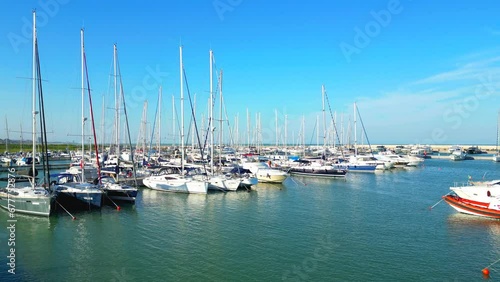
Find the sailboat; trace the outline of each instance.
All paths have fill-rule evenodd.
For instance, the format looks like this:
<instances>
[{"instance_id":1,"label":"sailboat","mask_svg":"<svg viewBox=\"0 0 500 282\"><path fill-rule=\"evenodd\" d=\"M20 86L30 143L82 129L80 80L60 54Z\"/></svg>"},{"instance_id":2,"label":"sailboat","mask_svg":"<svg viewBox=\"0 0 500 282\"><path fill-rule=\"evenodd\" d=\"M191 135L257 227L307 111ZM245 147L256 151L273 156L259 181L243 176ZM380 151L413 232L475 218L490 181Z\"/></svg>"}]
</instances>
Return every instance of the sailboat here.
<instances>
[{"instance_id":1,"label":"sailboat","mask_svg":"<svg viewBox=\"0 0 500 282\"><path fill-rule=\"evenodd\" d=\"M9 211L11 219L15 213L22 213L31 215L48 216L51 214L55 200L55 195L42 186L35 183L35 177L37 174L35 167L35 162L31 162L30 185L25 187L17 187L15 182L9 180L6 188L0 189L0 206ZM39 111L36 110L36 91L41 91L40 65L39 62L36 28L36 12L33 10L33 64L32 95L32 116L33 120L32 135L32 155L36 156L36 124L37 120L36 115L40 113L43 114L43 101L40 105ZM9 173L16 172L9 168Z\"/></svg>"},{"instance_id":2,"label":"sailboat","mask_svg":"<svg viewBox=\"0 0 500 282\"><path fill-rule=\"evenodd\" d=\"M495 151L497 152L493 155L492 160L495 162L500 162L500 152L498 148L499 142L499 136L500 118L500 112L499 110L497 121L497 135L496 146Z\"/></svg>"},{"instance_id":3,"label":"sailboat","mask_svg":"<svg viewBox=\"0 0 500 282\"><path fill-rule=\"evenodd\" d=\"M341 164L346 166L349 172L354 172L373 173L376 169L381 170L392 168L392 163L385 161L378 160L374 157L370 147L370 155L359 155L357 145L357 117L359 117L366 139L368 140L365 129L358 110L356 102L354 105L354 118L353 116L354 124L354 155L349 157L349 161L345 164Z\"/></svg>"},{"instance_id":4,"label":"sailboat","mask_svg":"<svg viewBox=\"0 0 500 282\"><path fill-rule=\"evenodd\" d=\"M117 173L115 178L111 177L101 177L100 179L102 186L103 190L107 195L108 198L112 200L118 200L122 201L135 202L138 193L137 184L136 172L134 159L134 151L130 145L131 151L131 156L133 173L133 185L129 185L124 182L121 182L119 175ZM115 78L116 78L116 75L120 75L120 93L118 94L121 99L120 99L123 103L123 108L125 112L125 118L126 116L125 98L123 94L123 90L119 65L117 68L117 48L115 43L114 50ZM131 145L130 139L130 136L128 128L128 119L126 119L127 129L129 137L129 144ZM118 160L121 158L118 150L117 152ZM115 91L117 90L116 79L115 80ZM119 147L119 136L117 135L118 140L117 147ZM120 166L118 162L116 167ZM119 128L115 129L119 132ZM118 68L118 74L116 71Z\"/></svg>"},{"instance_id":5,"label":"sailboat","mask_svg":"<svg viewBox=\"0 0 500 282\"><path fill-rule=\"evenodd\" d=\"M68 170L67 172L52 176L56 179L50 182L54 184L54 188L57 192L61 203L65 203L68 207L89 209L96 208L100 208L102 204L102 199L103 191L95 184L85 182L85 173L86 169L84 165L84 127L86 119L84 116L84 104L85 90L84 86L85 70L84 34L85 30L81 29L81 65L82 71L81 81L82 101L82 125L81 140L82 144L81 175L73 170Z\"/></svg>"},{"instance_id":6,"label":"sailboat","mask_svg":"<svg viewBox=\"0 0 500 282\"><path fill-rule=\"evenodd\" d=\"M339 166L328 163L323 160L318 160L312 161L305 159L300 159L295 161L299 165L295 165L289 168L288 172L293 176L304 176L322 178L344 178L349 170L344 166ZM322 86L323 108L324 110L325 100L326 94L324 85ZM303 128L305 128L304 120L303 122Z\"/></svg>"},{"instance_id":7,"label":"sailboat","mask_svg":"<svg viewBox=\"0 0 500 282\"><path fill-rule=\"evenodd\" d=\"M210 134L210 148L211 152L210 163L210 174L208 178L208 189L213 190L232 191L236 191L240 185L241 179L234 178L230 176L219 173L215 173L214 164L213 151L214 153L214 141L213 118L213 67L214 61L213 52L214 51L210 50L210 113L209 122L211 129L209 132ZM219 120L220 124L219 128L219 132L222 132L222 70L219 79L220 103L220 116ZM219 145L222 149L222 135L219 139L220 144ZM222 152L219 152L219 160L221 159ZM219 167L220 169L222 165L219 161Z\"/></svg>"},{"instance_id":8,"label":"sailboat","mask_svg":"<svg viewBox=\"0 0 500 282\"><path fill-rule=\"evenodd\" d=\"M201 194L207 194L208 184L205 180L196 180L190 177L186 176L185 163L184 140L184 100L183 73L184 69L183 67L182 46L180 46L180 94L181 98L180 102L181 112L181 129L180 127L181 135L181 165L179 173L162 175L155 175L144 178L143 183L145 186L151 189L170 192L192 193Z\"/></svg>"}]
</instances>

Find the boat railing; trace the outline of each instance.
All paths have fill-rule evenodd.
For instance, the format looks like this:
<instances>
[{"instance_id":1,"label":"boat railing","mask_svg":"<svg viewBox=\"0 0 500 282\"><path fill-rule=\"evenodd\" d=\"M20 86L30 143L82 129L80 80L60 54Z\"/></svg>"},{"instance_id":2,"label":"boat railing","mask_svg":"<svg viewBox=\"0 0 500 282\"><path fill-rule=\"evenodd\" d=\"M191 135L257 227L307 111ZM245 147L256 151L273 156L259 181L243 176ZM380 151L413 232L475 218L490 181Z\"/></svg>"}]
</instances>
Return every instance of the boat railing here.
<instances>
[{"instance_id":1,"label":"boat railing","mask_svg":"<svg viewBox=\"0 0 500 282\"><path fill-rule=\"evenodd\" d=\"M453 185L454 188L456 188L469 186L473 186L473 183L470 181L465 182L463 181L457 182L459 181L453 183Z\"/></svg>"}]
</instances>

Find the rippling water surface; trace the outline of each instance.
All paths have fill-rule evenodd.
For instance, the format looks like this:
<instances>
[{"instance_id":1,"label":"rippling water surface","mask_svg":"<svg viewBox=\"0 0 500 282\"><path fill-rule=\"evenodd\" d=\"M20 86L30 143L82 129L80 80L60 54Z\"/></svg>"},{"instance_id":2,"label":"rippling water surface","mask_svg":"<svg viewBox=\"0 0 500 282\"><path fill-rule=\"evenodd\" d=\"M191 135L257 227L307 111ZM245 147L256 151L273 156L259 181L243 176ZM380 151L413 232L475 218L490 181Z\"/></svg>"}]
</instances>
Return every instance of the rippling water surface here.
<instances>
[{"instance_id":1,"label":"rippling water surface","mask_svg":"<svg viewBox=\"0 0 500 282\"><path fill-rule=\"evenodd\" d=\"M76 213L77 221L62 213L49 218L17 217L16 232L16 275L7 274L7 212L0 210L0 225L5 226L0 234L1 273L0 280L29 281L133 281L137 280L190 281L264 281L290 280L331 281L482 281L481 269L500 258L500 221L459 214L443 202L430 211L429 207L438 202L455 182L465 182L469 174L475 179L487 179L500 178L500 164L484 161L469 161L457 162L430 159L420 168L369 174L349 174L346 181L302 178L289 179L282 185L259 184L256 191L199 195L172 194L142 189L135 206L123 205L120 211L105 206L100 212ZM500 278L494 267L491 276L492 281Z\"/></svg>"}]
</instances>

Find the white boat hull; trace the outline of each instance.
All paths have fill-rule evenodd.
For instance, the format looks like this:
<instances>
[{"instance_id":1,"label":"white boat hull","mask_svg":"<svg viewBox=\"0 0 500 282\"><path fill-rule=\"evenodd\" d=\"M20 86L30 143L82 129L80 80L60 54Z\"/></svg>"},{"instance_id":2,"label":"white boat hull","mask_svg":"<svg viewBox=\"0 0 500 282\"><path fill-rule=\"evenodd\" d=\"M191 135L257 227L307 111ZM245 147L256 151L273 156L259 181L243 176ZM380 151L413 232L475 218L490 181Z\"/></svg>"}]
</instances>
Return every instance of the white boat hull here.
<instances>
[{"instance_id":1,"label":"white boat hull","mask_svg":"<svg viewBox=\"0 0 500 282\"><path fill-rule=\"evenodd\" d=\"M208 189L208 183L205 181L200 181L194 180L187 178L183 178L177 175L162 175L160 176L154 176L146 177L143 181L144 185L149 188L155 190L169 192L187 193L202 194L206 194Z\"/></svg>"},{"instance_id":2,"label":"white boat hull","mask_svg":"<svg viewBox=\"0 0 500 282\"><path fill-rule=\"evenodd\" d=\"M258 180L258 182L267 183L283 183L286 179L288 176L286 172L274 170L261 170L257 171L256 176Z\"/></svg>"}]
</instances>

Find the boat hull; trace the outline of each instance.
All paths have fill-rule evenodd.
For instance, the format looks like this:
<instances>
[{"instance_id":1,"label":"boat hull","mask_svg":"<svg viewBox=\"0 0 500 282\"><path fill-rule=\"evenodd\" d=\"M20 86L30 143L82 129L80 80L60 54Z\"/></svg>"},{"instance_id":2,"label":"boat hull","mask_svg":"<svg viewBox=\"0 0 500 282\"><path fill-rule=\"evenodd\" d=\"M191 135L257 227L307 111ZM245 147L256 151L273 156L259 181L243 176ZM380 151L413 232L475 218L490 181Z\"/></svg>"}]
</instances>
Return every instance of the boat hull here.
<instances>
[{"instance_id":1,"label":"boat hull","mask_svg":"<svg viewBox=\"0 0 500 282\"><path fill-rule=\"evenodd\" d=\"M101 208L102 204L102 195L103 195L102 191L96 192L74 191L68 191L62 190L64 191L58 191L57 198L58 202L66 208L77 209L95 209Z\"/></svg>"},{"instance_id":2,"label":"boat hull","mask_svg":"<svg viewBox=\"0 0 500 282\"><path fill-rule=\"evenodd\" d=\"M50 216L53 209L53 205L55 198L54 196L42 197L21 197L8 194L4 192L0 192L0 206L5 209L9 211L13 211L15 213L31 215L40 216Z\"/></svg>"},{"instance_id":3,"label":"boat hull","mask_svg":"<svg viewBox=\"0 0 500 282\"><path fill-rule=\"evenodd\" d=\"M291 168L288 172L292 175L311 177L328 178L342 178L346 176L347 171L345 170L341 170L330 168L302 168L298 167L296 168Z\"/></svg>"},{"instance_id":4,"label":"boat hull","mask_svg":"<svg viewBox=\"0 0 500 282\"><path fill-rule=\"evenodd\" d=\"M106 192L107 197L113 200L126 201L131 202L135 202L138 193L138 189L104 189L105 194Z\"/></svg>"},{"instance_id":5,"label":"boat hull","mask_svg":"<svg viewBox=\"0 0 500 282\"><path fill-rule=\"evenodd\" d=\"M154 176L148 177L143 180L144 185L149 188L155 190L167 192L185 193L202 194L206 194L208 189L208 183L204 181L193 181L188 179L169 176L170 175L163 175L159 176Z\"/></svg>"},{"instance_id":6,"label":"boat hull","mask_svg":"<svg viewBox=\"0 0 500 282\"><path fill-rule=\"evenodd\" d=\"M286 179L289 176L284 172L280 173L270 172L263 170L264 171L259 170L256 174L258 181L258 182L267 183L283 183Z\"/></svg>"},{"instance_id":7,"label":"boat hull","mask_svg":"<svg viewBox=\"0 0 500 282\"><path fill-rule=\"evenodd\" d=\"M258 179L255 177L246 177L241 179L243 180L240 183L240 187L245 188L252 188L253 186L258 184Z\"/></svg>"},{"instance_id":8,"label":"boat hull","mask_svg":"<svg viewBox=\"0 0 500 282\"><path fill-rule=\"evenodd\" d=\"M491 218L500 219L500 209L492 209L489 205L485 207L483 203L477 203L477 205L472 201L468 201L457 196L451 195L447 195L442 197L449 205L459 212L467 214Z\"/></svg>"},{"instance_id":9,"label":"boat hull","mask_svg":"<svg viewBox=\"0 0 500 282\"><path fill-rule=\"evenodd\" d=\"M218 177L214 177L209 180L208 187L209 190L213 190L236 191L240 185L241 180L231 179L225 179Z\"/></svg>"}]
</instances>

